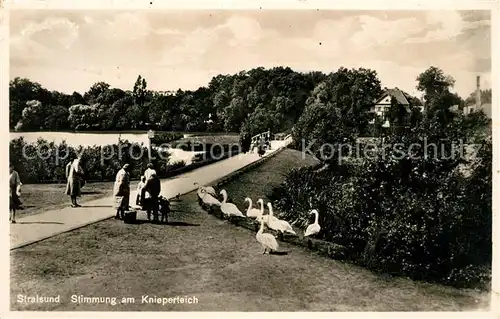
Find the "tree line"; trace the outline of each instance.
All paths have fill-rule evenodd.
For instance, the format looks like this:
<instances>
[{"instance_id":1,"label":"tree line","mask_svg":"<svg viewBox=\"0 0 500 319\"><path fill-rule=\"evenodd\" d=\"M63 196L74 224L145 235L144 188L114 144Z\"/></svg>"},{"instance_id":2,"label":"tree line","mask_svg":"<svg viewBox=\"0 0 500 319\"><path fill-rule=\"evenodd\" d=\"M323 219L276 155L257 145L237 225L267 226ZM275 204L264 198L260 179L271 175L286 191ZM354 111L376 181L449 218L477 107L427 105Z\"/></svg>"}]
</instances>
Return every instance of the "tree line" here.
<instances>
[{"instance_id":1,"label":"tree line","mask_svg":"<svg viewBox=\"0 0 500 319\"><path fill-rule=\"evenodd\" d=\"M218 75L212 78L206 87L201 87L196 90L178 90L170 95L148 89L146 79L139 75L131 90L116 89L104 82L95 83L83 95L77 92L69 94L48 90L40 84L25 78L15 78L10 83L10 130L15 131L86 131L109 130L142 130L153 129L165 131L200 132L230 132L256 134L270 129L274 132L288 132L298 123L306 124L317 119L324 122L325 118L319 115L326 113L330 116L341 114L345 120L344 125L360 133L366 133L367 124L370 119L369 109L374 101L382 92L381 84L375 71L363 68L355 69L340 68L328 74L318 71L305 73L297 72L287 67L277 67L269 69L260 67L230 75ZM405 93L412 104L422 104L419 100Z\"/></svg>"}]
</instances>

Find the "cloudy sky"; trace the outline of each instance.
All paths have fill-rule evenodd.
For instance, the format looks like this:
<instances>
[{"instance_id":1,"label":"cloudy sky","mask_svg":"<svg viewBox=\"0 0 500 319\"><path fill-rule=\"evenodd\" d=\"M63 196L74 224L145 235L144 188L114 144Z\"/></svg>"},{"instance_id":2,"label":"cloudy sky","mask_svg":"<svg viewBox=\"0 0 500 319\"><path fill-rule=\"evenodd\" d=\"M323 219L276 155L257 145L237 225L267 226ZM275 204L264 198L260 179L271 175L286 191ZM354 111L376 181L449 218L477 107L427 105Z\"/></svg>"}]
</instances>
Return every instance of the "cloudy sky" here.
<instances>
[{"instance_id":1,"label":"cloudy sky","mask_svg":"<svg viewBox=\"0 0 500 319\"><path fill-rule=\"evenodd\" d=\"M490 15L488 11L350 11L307 10L199 11L122 12L114 11L46 11L10 11L11 59L10 77L27 77L50 89L71 93L75 91L83 93L95 82L104 81L115 87L131 90L138 74L145 76L150 89L161 90L192 89L207 85L211 78L218 74L229 74L256 67L288 66L299 71L318 70L330 73L341 66L373 68L377 71L384 87L399 87L415 95L415 77L431 65L438 66L456 79L455 90L464 98L475 89L475 77L480 74L482 88L491 88L491 34Z\"/></svg>"}]
</instances>

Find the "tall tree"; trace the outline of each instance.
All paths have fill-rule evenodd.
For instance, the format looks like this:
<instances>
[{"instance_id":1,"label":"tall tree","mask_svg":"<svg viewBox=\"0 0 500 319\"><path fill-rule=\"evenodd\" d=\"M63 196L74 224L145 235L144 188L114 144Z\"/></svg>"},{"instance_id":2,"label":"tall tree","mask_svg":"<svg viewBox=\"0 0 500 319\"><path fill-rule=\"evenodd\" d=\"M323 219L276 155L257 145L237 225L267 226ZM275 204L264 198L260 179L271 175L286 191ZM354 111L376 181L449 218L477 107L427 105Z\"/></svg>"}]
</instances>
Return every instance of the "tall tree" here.
<instances>
[{"instance_id":1,"label":"tall tree","mask_svg":"<svg viewBox=\"0 0 500 319\"><path fill-rule=\"evenodd\" d=\"M138 110L139 117L137 117L139 127L143 125L147 120L149 118L148 114L148 110L144 107L145 105L147 93L147 83L145 79L140 75L139 75L134 85L133 90L133 94L135 101L136 106Z\"/></svg>"}]
</instances>

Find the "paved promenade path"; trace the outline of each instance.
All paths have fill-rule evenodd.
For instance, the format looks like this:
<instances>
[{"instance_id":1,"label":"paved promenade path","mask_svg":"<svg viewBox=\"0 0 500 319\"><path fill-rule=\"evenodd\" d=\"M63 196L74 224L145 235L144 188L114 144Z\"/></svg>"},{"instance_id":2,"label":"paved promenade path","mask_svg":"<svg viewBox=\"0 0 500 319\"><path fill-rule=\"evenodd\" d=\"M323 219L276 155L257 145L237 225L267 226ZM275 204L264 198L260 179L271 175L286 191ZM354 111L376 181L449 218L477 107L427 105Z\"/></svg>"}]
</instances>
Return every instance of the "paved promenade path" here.
<instances>
[{"instance_id":1,"label":"paved promenade path","mask_svg":"<svg viewBox=\"0 0 500 319\"><path fill-rule=\"evenodd\" d=\"M54 236L58 234L109 218L114 216L116 212L112 207L113 203L113 198L109 197L87 202L78 208L65 207L66 208L49 211L16 219L17 223L10 226L10 233L11 249L13 249ZM168 198L174 197L178 194L184 194L196 189L195 182L197 182L201 185L209 184L258 160L259 156L255 153L246 153L237 155L183 174L167 180L162 181L162 195ZM288 144L290 140L284 141L271 141L271 145L272 149L267 151L264 156L268 156ZM136 192L134 189L131 194L131 203L135 203Z\"/></svg>"}]
</instances>

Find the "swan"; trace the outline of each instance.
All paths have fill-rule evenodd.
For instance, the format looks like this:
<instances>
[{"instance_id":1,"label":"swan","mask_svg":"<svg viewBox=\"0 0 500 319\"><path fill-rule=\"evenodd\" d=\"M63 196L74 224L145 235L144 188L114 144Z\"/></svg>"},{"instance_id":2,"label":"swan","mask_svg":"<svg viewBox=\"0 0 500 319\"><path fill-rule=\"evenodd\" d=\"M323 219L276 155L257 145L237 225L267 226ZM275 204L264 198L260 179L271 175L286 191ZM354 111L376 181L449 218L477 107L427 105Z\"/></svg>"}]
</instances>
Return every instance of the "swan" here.
<instances>
[{"instance_id":1,"label":"swan","mask_svg":"<svg viewBox=\"0 0 500 319\"><path fill-rule=\"evenodd\" d=\"M210 206L214 205L221 206L221 202L217 199L211 195L207 193L208 192L204 189L201 189L201 197L200 197L203 203Z\"/></svg>"},{"instance_id":2,"label":"swan","mask_svg":"<svg viewBox=\"0 0 500 319\"><path fill-rule=\"evenodd\" d=\"M256 218L262 215L263 213L263 205L261 205L261 209L252 208L252 202L251 198L247 197L246 199L245 197L245 202L249 202L249 205L246 214L247 217L252 217Z\"/></svg>"},{"instance_id":3,"label":"swan","mask_svg":"<svg viewBox=\"0 0 500 319\"><path fill-rule=\"evenodd\" d=\"M314 223L309 225L306 230L304 234L304 237L306 237L319 233L319 232L321 228L318 222L319 220L319 214L317 210L315 209L311 211L310 214L315 214L315 221Z\"/></svg>"},{"instance_id":4,"label":"swan","mask_svg":"<svg viewBox=\"0 0 500 319\"><path fill-rule=\"evenodd\" d=\"M263 254L269 249L269 251L277 251L278 247L278 243L275 237L271 234L267 233L263 233L264 227L264 221L262 218L260 221L260 228L256 235L256 237L257 241L261 244L264 249Z\"/></svg>"},{"instance_id":5,"label":"swan","mask_svg":"<svg viewBox=\"0 0 500 319\"><path fill-rule=\"evenodd\" d=\"M198 181L193 184L196 186L198 186L198 195L200 195L200 191L203 189L205 189L207 193L215 197L217 195L215 190L214 188L210 186L206 187L199 185Z\"/></svg>"},{"instance_id":6,"label":"swan","mask_svg":"<svg viewBox=\"0 0 500 319\"><path fill-rule=\"evenodd\" d=\"M220 207L222 212L226 215L231 216L246 217L238 208L235 204L231 203L227 203L227 193L224 189L219 193L223 195L223 200Z\"/></svg>"},{"instance_id":7,"label":"swan","mask_svg":"<svg viewBox=\"0 0 500 319\"><path fill-rule=\"evenodd\" d=\"M296 235L296 233L288 222L284 220L280 220L276 218L273 218L273 211L272 204L269 202L267 205L269 210L269 214L268 227L282 233L288 232L294 235Z\"/></svg>"},{"instance_id":8,"label":"swan","mask_svg":"<svg viewBox=\"0 0 500 319\"><path fill-rule=\"evenodd\" d=\"M260 214L256 219L259 223L262 219L264 221L265 225L267 225L269 228L268 224L270 219L276 221L280 220L279 219L273 216L268 215L270 214L264 215L264 201L261 199L259 199L258 202L259 203L261 208L260 210Z\"/></svg>"}]
</instances>

